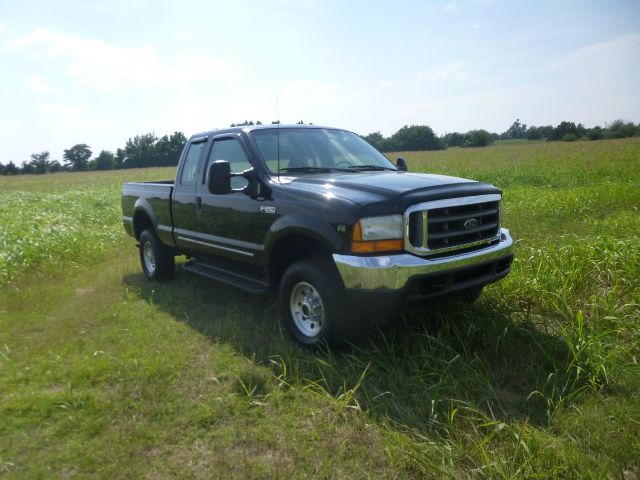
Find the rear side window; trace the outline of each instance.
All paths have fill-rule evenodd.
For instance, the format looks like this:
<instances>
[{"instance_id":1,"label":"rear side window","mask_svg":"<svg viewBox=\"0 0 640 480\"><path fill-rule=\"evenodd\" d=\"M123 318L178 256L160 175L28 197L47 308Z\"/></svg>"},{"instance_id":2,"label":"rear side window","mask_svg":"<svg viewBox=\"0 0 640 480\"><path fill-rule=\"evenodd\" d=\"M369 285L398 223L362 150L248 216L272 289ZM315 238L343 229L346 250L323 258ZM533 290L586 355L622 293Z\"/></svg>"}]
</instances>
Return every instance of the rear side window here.
<instances>
[{"instance_id":1,"label":"rear side window","mask_svg":"<svg viewBox=\"0 0 640 480\"><path fill-rule=\"evenodd\" d=\"M191 144L187 153L181 175L180 182L182 184L193 184L195 181L199 162L207 143L206 141Z\"/></svg>"}]
</instances>

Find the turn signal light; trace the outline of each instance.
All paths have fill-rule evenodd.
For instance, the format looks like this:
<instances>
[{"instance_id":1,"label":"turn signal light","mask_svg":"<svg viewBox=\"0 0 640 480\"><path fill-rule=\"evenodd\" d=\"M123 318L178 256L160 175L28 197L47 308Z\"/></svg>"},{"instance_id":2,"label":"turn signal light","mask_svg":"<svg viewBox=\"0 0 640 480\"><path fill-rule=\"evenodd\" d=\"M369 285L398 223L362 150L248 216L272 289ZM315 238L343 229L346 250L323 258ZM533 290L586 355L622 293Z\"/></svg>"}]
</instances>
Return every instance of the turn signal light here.
<instances>
[{"instance_id":1,"label":"turn signal light","mask_svg":"<svg viewBox=\"0 0 640 480\"><path fill-rule=\"evenodd\" d=\"M353 232L351 250L355 253L376 253L402 251L403 249L403 239L400 238L396 239L372 240L366 241L362 240L362 229L359 222L355 224Z\"/></svg>"}]
</instances>

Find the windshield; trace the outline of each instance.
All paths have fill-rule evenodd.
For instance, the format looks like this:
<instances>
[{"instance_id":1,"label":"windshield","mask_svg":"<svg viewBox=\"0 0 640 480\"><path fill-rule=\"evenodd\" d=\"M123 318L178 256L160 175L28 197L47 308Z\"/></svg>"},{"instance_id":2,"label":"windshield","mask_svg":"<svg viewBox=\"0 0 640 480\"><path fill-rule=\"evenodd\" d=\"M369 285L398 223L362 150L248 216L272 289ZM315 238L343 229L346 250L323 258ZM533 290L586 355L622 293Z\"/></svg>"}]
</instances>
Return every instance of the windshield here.
<instances>
[{"instance_id":1,"label":"windshield","mask_svg":"<svg viewBox=\"0 0 640 480\"><path fill-rule=\"evenodd\" d=\"M314 128L275 128L254 130L250 134L272 174L291 172L302 173L314 173L330 171L337 171L354 172L366 170L398 170L395 166L384 156L356 134L341 130Z\"/></svg>"}]
</instances>

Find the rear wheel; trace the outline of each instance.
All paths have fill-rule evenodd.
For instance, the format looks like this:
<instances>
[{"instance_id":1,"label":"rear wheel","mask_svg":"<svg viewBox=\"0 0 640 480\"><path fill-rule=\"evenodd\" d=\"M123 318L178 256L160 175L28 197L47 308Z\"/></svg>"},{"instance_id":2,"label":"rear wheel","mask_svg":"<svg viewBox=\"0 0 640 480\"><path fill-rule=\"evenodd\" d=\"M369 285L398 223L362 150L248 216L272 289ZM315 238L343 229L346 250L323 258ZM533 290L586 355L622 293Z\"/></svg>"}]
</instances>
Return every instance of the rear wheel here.
<instances>
[{"instance_id":1,"label":"rear wheel","mask_svg":"<svg viewBox=\"0 0 640 480\"><path fill-rule=\"evenodd\" d=\"M345 337L352 336L355 319L350 313L350 309L341 280L335 268L328 259L314 258L300 261L293 264L288 268L283 277L280 288L279 299L282 321L287 331L294 340L303 346L312 347L328 342L332 342Z\"/></svg>"},{"instance_id":2,"label":"rear wheel","mask_svg":"<svg viewBox=\"0 0 640 480\"><path fill-rule=\"evenodd\" d=\"M175 266L174 255L170 249L160 242L153 230L148 229L143 231L140 237L139 251L142 268L146 277L151 280L157 280L168 279L173 275Z\"/></svg>"}]
</instances>

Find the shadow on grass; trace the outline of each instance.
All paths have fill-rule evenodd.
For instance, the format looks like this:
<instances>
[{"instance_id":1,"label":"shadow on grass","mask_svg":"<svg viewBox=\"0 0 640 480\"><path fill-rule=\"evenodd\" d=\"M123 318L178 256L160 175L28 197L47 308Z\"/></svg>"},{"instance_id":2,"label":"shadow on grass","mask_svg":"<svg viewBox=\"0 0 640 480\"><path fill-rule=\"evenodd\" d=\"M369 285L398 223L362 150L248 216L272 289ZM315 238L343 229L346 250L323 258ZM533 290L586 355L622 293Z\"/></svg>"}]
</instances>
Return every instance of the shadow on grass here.
<instances>
[{"instance_id":1,"label":"shadow on grass","mask_svg":"<svg viewBox=\"0 0 640 480\"><path fill-rule=\"evenodd\" d=\"M366 409L372 416L389 418L398 424L424 431L445 428L454 421L488 422L527 418L530 423L544 425L548 422L551 405L571 396L579 389L569 365L570 354L564 341L535 327L526 312L513 311L486 292L475 305L464 305L453 301L408 309L388 328L362 341L345 352L310 352L294 345L281 328L275 295L254 296L177 269L175 280L165 283L149 283L142 274L126 276L124 281L144 299L180 321L185 322L215 343L230 345L243 355L271 369L289 384L320 387L335 398L351 397L355 407Z\"/></svg>"}]
</instances>

